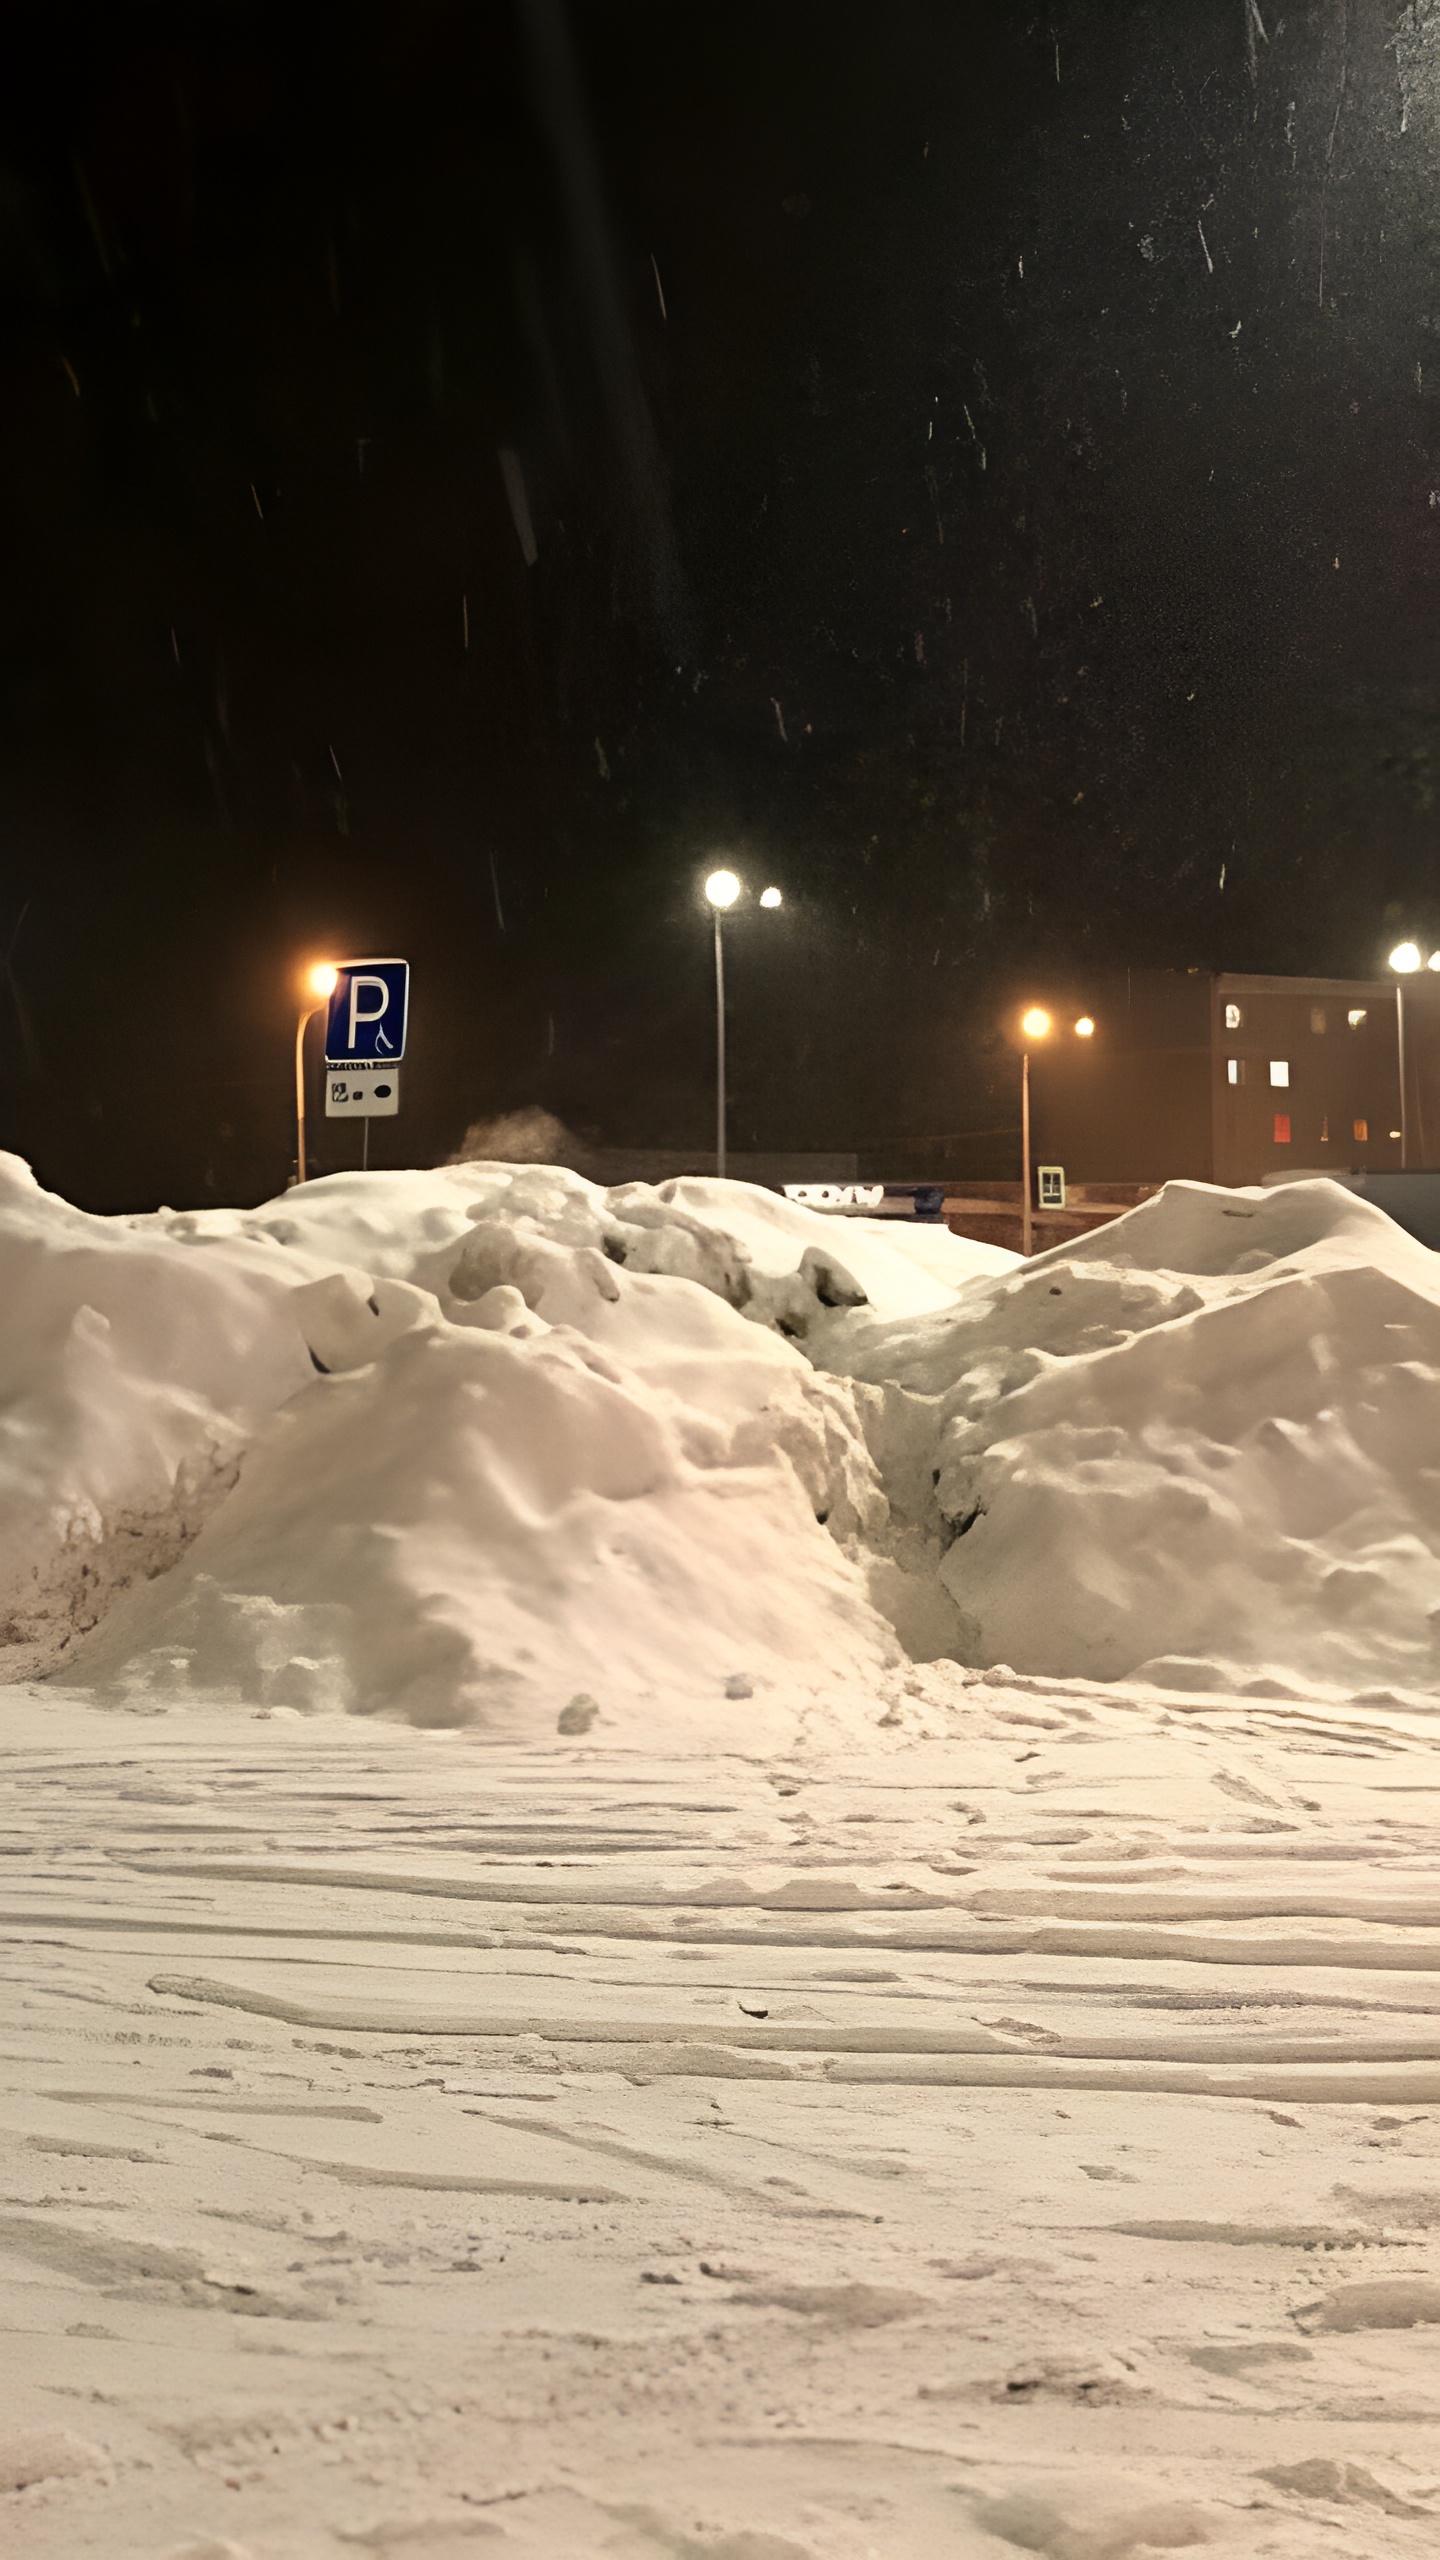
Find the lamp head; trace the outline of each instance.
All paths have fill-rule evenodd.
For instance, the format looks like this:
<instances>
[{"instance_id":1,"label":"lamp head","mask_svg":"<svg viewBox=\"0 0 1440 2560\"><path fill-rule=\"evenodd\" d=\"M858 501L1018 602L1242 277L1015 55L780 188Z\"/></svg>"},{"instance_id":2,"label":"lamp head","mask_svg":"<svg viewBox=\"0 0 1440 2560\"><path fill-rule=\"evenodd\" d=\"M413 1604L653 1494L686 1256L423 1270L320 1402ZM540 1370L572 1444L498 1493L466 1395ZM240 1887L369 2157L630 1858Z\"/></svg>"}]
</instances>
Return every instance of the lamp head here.
<instances>
[{"instance_id":1,"label":"lamp head","mask_svg":"<svg viewBox=\"0 0 1440 2560\"><path fill-rule=\"evenodd\" d=\"M1075 1035L1083 1039L1090 1039L1094 1034L1096 1026L1094 1020L1087 1015L1083 1015L1073 1024Z\"/></svg>"},{"instance_id":2,"label":"lamp head","mask_svg":"<svg viewBox=\"0 0 1440 2560\"><path fill-rule=\"evenodd\" d=\"M1400 975L1412 974L1422 966L1422 956L1416 942L1407 940L1394 947L1388 955L1388 966Z\"/></svg>"},{"instance_id":3,"label":"lamp head","mask_svg":"<svg viewBox=\"0 0 1440 2560\"><path fill-rule=\"evenodd\" d=\"M709 875L704 885L706 899L716 910L726 910L733 906L741 894L741 882L731 871L721 869Z\"/></svg>"},{"instance_id":4,"label":"lamp head","mask_svg":"<svg viewBox=\"0 0 1440 2560\"><path fill-rule=\"evenodd\" d=\"M759 899L760 907L767 909L778 909L782 904L782 893L778 887L772 885L763 890Z\"/></svg>"},{"instance_id":5,"label":"lamp head","mask_svg":"<svg viewBox=\"0 0 1440 2560\"><path fill-rule=\"evenodd\" d=\"M1037 1041L1047 1037L1052 1027L1052 1017L1042 1008L1037 1006L1029 1008L1022 1017L1021 1028L1027 1040Z\"/></svg>"},{"instance_id":6,"label":"lamp head","mask_svg":"<svg viewBox=\"0 0 1440 2560\"><path fill-rule=\"evenodd\" d=\"M338 983L339 970L331 963L317 963L306 971L306 984L308 992L318 1000L326 1000L332 995Z\"/></svg>"}]
</instances>

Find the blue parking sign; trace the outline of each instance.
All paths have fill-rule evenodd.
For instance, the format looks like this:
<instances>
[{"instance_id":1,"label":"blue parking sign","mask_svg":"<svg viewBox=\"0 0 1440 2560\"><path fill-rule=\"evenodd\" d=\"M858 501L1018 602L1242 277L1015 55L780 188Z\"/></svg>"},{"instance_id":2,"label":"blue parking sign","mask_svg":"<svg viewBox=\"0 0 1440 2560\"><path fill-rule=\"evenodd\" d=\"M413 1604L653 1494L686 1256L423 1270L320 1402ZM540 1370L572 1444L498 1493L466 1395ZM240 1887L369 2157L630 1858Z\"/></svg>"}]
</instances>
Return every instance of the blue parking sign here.
<instances>
[{"instance_id":1,"label":"blue parking sign","mask_svg":"<svg viewBox=\"0 0 1440 2560\"><path fill-rule=\"evenodd\" d=\"M409 963L399 959L366 959L339 963L337 983L328 1003L325 1052L327 1066L352 1066L360 1063L397 1064L404 1053L408 1008Z\"/></svg>"}]
</instances>

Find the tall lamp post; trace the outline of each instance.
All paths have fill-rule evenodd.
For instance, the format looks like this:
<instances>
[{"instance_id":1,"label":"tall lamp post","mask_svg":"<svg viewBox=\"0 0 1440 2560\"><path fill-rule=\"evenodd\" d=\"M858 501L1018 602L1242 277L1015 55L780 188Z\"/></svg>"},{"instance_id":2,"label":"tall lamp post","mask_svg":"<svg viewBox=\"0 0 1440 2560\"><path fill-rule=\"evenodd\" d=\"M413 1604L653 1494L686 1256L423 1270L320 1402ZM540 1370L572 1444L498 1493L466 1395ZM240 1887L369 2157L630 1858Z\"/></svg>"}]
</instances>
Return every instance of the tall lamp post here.
<instances>
[{"instance_id":1,"label":"tall lamp post","mask_svg":"<svg viewBox=\"0 0 1440 2560\"><path fill-rule=\"evenodd\" d=\"M716 1005L716 1169L719 1179L726 1176L727 1150L726 1038L723 917L744 895L743 884L735 874L723 868L706 877L703 891L713 914ZM772 885L761 892L758 903L763 909L776 910L782 905L782 892Z\"/></svg>"},{"instance_id":2,"label":"tall lamp post","mask_svg":"<svg viewBox=\"0 0 1440 2560\"><path fill-rule=\"evenodd\" d=\"M306 1105L304 1071L304 1044L306 1029L316 1014L324 1010L338 982L338 971L333 964L321 963L313 966L306 972L305 985L312 1001L301 1008L297 1023L295 1049L295 1070L297 1137L297 1181L302 1185L307 1179L306 1154Z\"/></svg>"},{"instance_id":3,"label":"tall lamp post","mask_svg":"<svg viewBox=\"0 0 1440 2560\"><path fill-rule=\"evenodd\" d=\"M1047 1039L1054 1027L1052 1015L1042 1007L1032 1005L1022 1016L1020 1027L1024 1044L1022 1048L1021 1110L1022 1160L1022 1256L1029 1259L1033 1246L1033 1225L1030 1105L1030 1047ZM1073 1024L1074 1036L1087 1040L1093 1036L1096 1024L1090 1016L1082 1015Z\"/></svg>"},{"instance_id":4,"label":"tall lamp post","mask_svg":"<svg viewBox=\"0 0 1440 2560\"><path fill-rule=\"evenodd\" d=\"M1427 960L1415 940L1406 940L1397 945L1388 955L1388 965L1397 976L1396 999L1397 1046L1400 1098L1401 1169L1408 1167L1408 1113L1405 1002L1404 979L1425 967L1434 972L1440 972L1440 950L1432 951Z\"/></svg>"}]
</instances>

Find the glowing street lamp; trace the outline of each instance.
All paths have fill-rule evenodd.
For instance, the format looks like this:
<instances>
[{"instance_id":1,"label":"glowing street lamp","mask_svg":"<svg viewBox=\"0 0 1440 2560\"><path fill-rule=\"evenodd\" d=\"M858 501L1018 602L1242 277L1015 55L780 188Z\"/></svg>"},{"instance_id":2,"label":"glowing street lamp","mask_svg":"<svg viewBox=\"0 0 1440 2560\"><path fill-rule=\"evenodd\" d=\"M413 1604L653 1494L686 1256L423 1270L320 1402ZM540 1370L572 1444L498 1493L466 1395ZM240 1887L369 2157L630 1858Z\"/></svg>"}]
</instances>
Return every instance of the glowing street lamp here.
<instances>
[{"instance_id":1,"label":"glowing street lamp","mask_svg":"<svg viewBox=\"0 0 1440 2560\"><path fill-rule=\"evenodd\" d=\"M717 1083L716 1160L717 1177L726 1175L726 1049L724 959L722 924L723 914L735 906L744 894L743 884L733 872L723 869L711 873L704 882L704 895L713 912L716 996L716 1061ZM783 902L781 889L772 885L761 891L758 903L765 910L777 910Z\"/></svg>"},{"instance_id":2,"label":"glowing street lamp","mask_svg":"<svg viewBox=\"0 0 1440 2560\"><path fill-rule=\"evenodd\" d=\"M296 1109L297 1121L297 1180L302 1185L306 1180L306 1111L304 1069L304 1040L307 1027L316 1014L324 1010L338 983L339 970L331 963L316 963L305 972L304 984L311 1001L300 1009L297 1024L295 1050Z\"/></svg>"},{"instance_id":3,"label":"glowing street lamp","mask_svg":"<svg viewBox=\"0 0 1440 2560\"><path fill-rule=\"evenodd\" d=\"M1032 1185L1030 1110L1030 1045L1045 1040L1053 1027L1051 1015L1038 1005L1024 1012L1021 1023L1025 1045L1022 1051L1022 1255L1027 1258L1031 1256L1033 1239L1031 1194Z\"/></svg>"},{"instance_id":4,"label":"glowing street lamp","mask_svg":"<svg viewBox=\"0 0 1440 2560\"><path fill-rule=\"evenodd\" d=\"M1030 1047L1046 1040L1055 1027L1052 1015L1043 1007L1036 1005L1027 1009L1021 1017L1020 1028L1024 1044L1022 1048L1021 1132L1022 1138L1022 1254L1027 1258L1032 1254L1033 1230L1030 1107ZM1094 1036L1096 1025L1092 1017L1083 1013L1072 1025L1073 1035L1086 1041Z\"/></svg>"},{"instance_id":5,"label":"glowing street lamp","mask_svg":"<svg viewBox=\"0 0 1440 2560\"><path fill-rule=\"evenodd\" d=\"M1397 1042L1400 1095L1401 1169L1408 1165L1408 1126L1404 979L1419 972L1423 967L1432 972L1440 972L1440 949L1431 952L1427 958L1416 941L1407 939L1395 946L1388 955L1388 966L1397 976L1396 1001Z\"/></svg>"}]
</instances>

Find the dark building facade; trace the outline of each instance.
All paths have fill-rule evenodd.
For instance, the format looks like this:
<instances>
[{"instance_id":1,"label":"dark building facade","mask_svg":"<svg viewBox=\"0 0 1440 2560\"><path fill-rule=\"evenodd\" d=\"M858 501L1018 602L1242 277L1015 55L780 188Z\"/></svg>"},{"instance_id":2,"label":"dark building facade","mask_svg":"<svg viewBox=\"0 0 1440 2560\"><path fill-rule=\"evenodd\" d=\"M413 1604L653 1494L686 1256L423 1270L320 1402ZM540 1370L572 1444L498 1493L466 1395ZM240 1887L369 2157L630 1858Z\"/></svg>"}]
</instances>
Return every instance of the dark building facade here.
<instances>
[{"instance_id":1,"label":"dark building facade","mask_svg":"<svg viewBox=\"0 0 1440 2560\"><path fill-rule=\"evenodd\" d=\"M1156 971L1123 972L1085 992L1094 1036L1077 1039L1058 1008L1052 1037L1031 1051L1034 1162L1063 1165L1068 1179L1081 1183L1150 1183L1183 1176L1235 1186L1298 1172L1392 1172L1408 1166L1440 1165L1440 982L1427 976L1407 981L1400 996L1397 979L1339 980ZM1407 1073L1402 1114L1397 1007L1403 1001Z\"/></svg>"}]
</instances>

